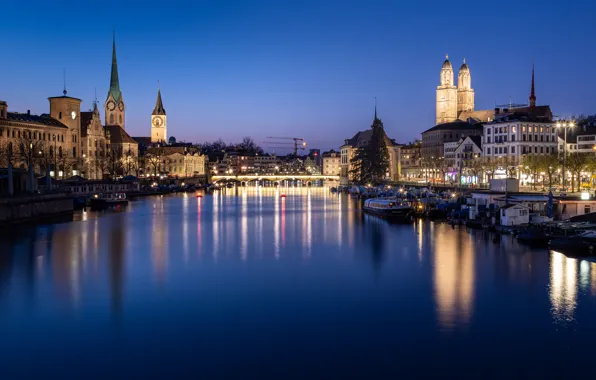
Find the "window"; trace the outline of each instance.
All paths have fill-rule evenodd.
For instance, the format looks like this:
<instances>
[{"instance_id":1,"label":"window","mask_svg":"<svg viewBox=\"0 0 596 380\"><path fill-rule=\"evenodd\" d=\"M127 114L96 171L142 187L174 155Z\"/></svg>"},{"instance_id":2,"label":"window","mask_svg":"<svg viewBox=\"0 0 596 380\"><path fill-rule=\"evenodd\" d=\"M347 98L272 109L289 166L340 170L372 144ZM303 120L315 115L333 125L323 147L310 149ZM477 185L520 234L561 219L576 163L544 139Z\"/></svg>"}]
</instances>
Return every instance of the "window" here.
<instances>
[{"instance_id":1,"label":"window","mask_svg":"<svg viewBox=\"0 0 596 380\"><path fill-rule=\"evenodd\" d=\"M536 145L534 148L534 153L538 153L538 148Z\"/></svg>"},{"instance_id":2,"label":"window","mask_svg":"<svg viewBox=\"0 0 596 380\"><path fill-rule=\"evenodd\" d=\"M515 148L513 145L511 148L511 153L514 154L515 154Z\"/></svg>"},{"instance_id":3,"label":"window","mask_svg":"<svg viewBox=\"0 0 596 380\"><path fill-rule=\"evenodd\" d=\"M524 125L522 128L522 132L526 133L524 132L526 132L526 128Z\"/></svg>"},{"instance_id":4,"label":"window","mask_svg":"<svg viewBox=\"0 0 596 380\"><path fill-rule=\"evenodd\" d=\"M489 135L487 138L487 143L489 143L490 145L491 141L491 137Z\"/></svg>"},{"instance_id":5,"label":"window","mask_svg":"<svg viewBox=\"0 0 596 380\"><path fill-rule=\"evenodd\" d=\"M591 213L591 206L589 205L585 205L584 209L584 213L587 214Z\"/></svg>"},{"instance_id":6,"label":"window","mask_svg":"<svg viewBox=\"0 0 596 380\"><path fill-rule=\"evenodd\" d=\"M487 128L487 134L491 134L491 128Z\"/></svg>"},{"instance_id":7,"label":"window","mask_svg":"<svg viewBox=\"0 0 596 380\"><path fill-rule=\"evenodd\" d=\"M113 125L114 123L114 116L112 113L110 116L110 124Z\"/></svg>"},{"instance_id":8,"label":"window","mask_svg":"<svg viewBox=\"0 0 596 380\"><path fill-rule=\"evenodd\" d=\"M546 152L548 155L549 151L549 147L546 147Z\"/></svg>"},{"instance_id":9,"label":"window","mask_svg":"<svg viewBox=\"0 0 596 380\"><path fill-rule=\"evenodd\" d=\"M507 133L508 131L508 127L504 127L503 129L504 133Z\"/></svg>"},{"instance_id":10,"label":"window","mask_svg":"<svg viewBox=\"0 0 596 380\"><path fill-rule=\"evenodd\" d=\"M504 136L503 137L503 141L506 142L507 142L507 137L509 136L506 135Z\"/></svg>"},{"instance_id":11,"label":"window","mask_svg":"<svg viewBox=\"0 0 596 380\"><path fill-rule=\"evenodd\" d=\"M528 135L528 141L532 141L532 135Z\"/></svg>"},{"instance_id":12,"label":"window","mask_svg":"<svg viewBox=\"0 0 596 380\"><path fill-rule=\"evenodd\" d=\"M544 128L542 127L540 127L540 132L543 133L544 132Z\"/></svg>"},{"instance_id":13,"label":"window","mask_svg":"<svg viewBox=\"0 0 596 380\"><path fill-rule=\"evenodd\" d=\"M516 141L515 135L514 133L511 137L511 141L514 142Z\"/></svg>"},{"instance_id":14,"label":"window","mask_svg":"<svg viewBox=\"0 0 596 380\"><path fill-rule=\"evenodd\" d=\"M550 127L546 127L546 133L550 133Z\"/></svg>"},{"instance_id":15,"label":"window","mask_svg":"<svg viewBox=\"0 0 596 380\"><path fill-rule=\"evenodd\" d=\"M544 135L540 135L540 139L543 143L544 139Z\"/></svg>"},{"instance_id":16,"label":"window","mask_svg":"<svg viewBox=\"0 0 596 380\"><path fill-rule=\"evenodd\" d=\"M514 126L513 125L511 129L512 133L516 133L516 127Z\"/></svg>"},{"instance_id":17,"label":"window","mask_svg":"<svg viewBox=\"0 0 596 380\"><path fill-rule=\"evenodd\" d=\"M526 141L526 135L524 135L526 134L522 135L522 141Z\"/></svg>"},{"instance_id":18,"label":"window","mask_svg":"<svg viewBox=\"0 0 596 380\"><path fill-rule=\"evenodd\" d=\"M59 147L58 150L58 155L61 159L62 157L62 147Z\"/></svg>"},{"instance_id":19,"label":"window","mask_svg":"<svg viewBox=\"0 0 596 380\"><path fill-rule=\"evenodd\" d=\"M491 148L487 148L487 155L490 155L491 153Z\"/></svg>"},{"instance_id":20,"label":"window","mask_svg":"<svg viewBox=\"0 0 596 380\"><path fill-rule=\"evenodd\" d=\"M76 147L74 147L72 148L73 158L76 158Z\"/></svg>"},{"instance_id":21,"label":"window","mask_svg":"<svg viewBox=\"0 0 596 380\"><path fill-rule=\"evenodd\" d=\"M503 153L506 154L508 154L508 148L506 147L503 148Z\"/></svg>"},{"instance_id":22,"label":"window","mask_svg":"<svg viewBox=\"0 0 596 380\"><path fill-rule=\"evenodd\" d=\"M535 135L534 138L535 140L533 141L538 141L538 135Z\"/></svg>"},{"instance_id":23,"label":"window","mask_svg":"<svg viewBox=\"0 0 596 380\"><path fill-rule=\"evenodd\" d=\"M59 112L59 119L62 119L62 112Z\"/></svg>"}]
</instances>

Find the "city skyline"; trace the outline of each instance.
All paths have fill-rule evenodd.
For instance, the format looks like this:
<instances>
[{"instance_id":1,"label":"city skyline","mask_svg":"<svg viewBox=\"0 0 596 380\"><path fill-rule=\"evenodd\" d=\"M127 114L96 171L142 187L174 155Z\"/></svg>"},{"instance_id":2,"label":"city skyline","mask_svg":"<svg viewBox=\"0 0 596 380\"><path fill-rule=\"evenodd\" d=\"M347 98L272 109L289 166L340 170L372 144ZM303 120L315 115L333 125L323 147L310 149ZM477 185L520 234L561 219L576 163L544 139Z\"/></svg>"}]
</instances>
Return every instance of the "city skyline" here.
<instances>
[{"instance_id":1,"label":"city skyline","mask_svg":"<svg viewBox=\"0 0 596 380\"><path fill-rule=\"evenodd\" d=\"M435 90L439 82L440 67L446 52L456 68L466 58L472 73L478 108L492 109L495 105L509 102L528 103L532 60L536 66L536 92L538 104L550 104L555 114L562 117L593 113L590 92L596 81L588 66L595 53L581 50L587 35L594 35L594 26L581 20L594 10L594 5L581 3L563 10L542 6L538 10L528 3L517 5L515 14L503 21L502 14L486 13L488 7L470 6L464 23L459 9L422 9L413 4L402 8L387 2L355 6L347 3L339 7L327 2L315 9L304 3L300 5L251 2L251 7L237 1L210 6L189 4L182 15L175 6L163 5L155 22L145 22L155 10L136 9L128 3L106 18L105 10L93 13L90 5L78 6L68 24L56 26L52 18L65 10L45 3L36 3L35 26L9 19L0 29L7 36L6 48L16 59L4 61L1 67L5 76L1 99L7 101L11 112L48 113L47 97L61 95L65 70L68 95L83 99L82 111L92 108L96 90L99 104L103 104L109 85L112 31L116 31L121 88L127 101L127 129L131 135L147 136L159 80L164 104L168 111L168 130L179 140L201 142L222 139L229 142L239 141L247 134L260 143L268 135L303 136L312 148L335 149L359 130L368 128L372 122L374 97L388 134L401 143L411 141L434 124ZM559 28L548 20L565 18L566 14L575 18L573 23ZM22 5L8 4L7 13L23 12ZM445 23L461 26L444 34ZM137 13L136 22L126 22L126 14ZM73 36L72 28L80 28L79 36ZM100 27L88 29L95 21ZM419 15L415 22L408 15Z\"/></svg>"}]
</instances>

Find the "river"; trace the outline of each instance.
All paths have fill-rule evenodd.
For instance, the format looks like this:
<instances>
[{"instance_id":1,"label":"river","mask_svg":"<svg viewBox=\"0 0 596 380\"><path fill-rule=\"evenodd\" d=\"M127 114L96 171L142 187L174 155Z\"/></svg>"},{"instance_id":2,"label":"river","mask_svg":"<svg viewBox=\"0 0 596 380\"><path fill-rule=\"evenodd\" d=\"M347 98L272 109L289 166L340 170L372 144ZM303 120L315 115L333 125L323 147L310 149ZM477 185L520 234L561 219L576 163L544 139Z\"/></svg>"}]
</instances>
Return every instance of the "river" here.
<instances>
[{"instance_id":1,"label":"river","mask_svg":"<svg viewBox=\"0 0 596 380\"><path fill-rule=\"evenodd\" d=\"M72 222L5 229L0 235L0 367L3 379L32 378L254 378L392 378L403 377L512 378L588 376L596 334L596 263L545 250L525 248L508 235L495 244L492 234L425 221L399 226L362 214L354 200L321 188L285 188L285 200L278 189L230 189L198 199L191 194L144 198L119 211L76 213Z\"/></svg>"}]
</instances>

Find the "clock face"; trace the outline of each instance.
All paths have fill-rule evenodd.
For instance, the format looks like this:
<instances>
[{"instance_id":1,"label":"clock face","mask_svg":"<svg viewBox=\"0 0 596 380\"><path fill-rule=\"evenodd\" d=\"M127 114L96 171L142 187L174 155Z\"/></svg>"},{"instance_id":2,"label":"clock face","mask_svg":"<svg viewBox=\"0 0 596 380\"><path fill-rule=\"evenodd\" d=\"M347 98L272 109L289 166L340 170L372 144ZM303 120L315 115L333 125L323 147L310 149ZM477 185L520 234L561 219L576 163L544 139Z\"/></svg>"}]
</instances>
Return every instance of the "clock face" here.
<instances>
[{"instance_id":1,"label":"clock face","mask_svg":"<svg viewBox=\"0 0 596 380\"><path fill-rule=\"evenodd\" d=\"M107 104L107 106L108 110L113 111L115 108L115 104L111 99Z\"/></svg>"},{"instance_id":2,"label":"clock face","mask_svg":"<svg viewBox=\"0 0 596 380\"><path fill-rule=\"evenodd\" d=\"M118 106L119 110L122 111L124 110L124 107L122 102L120 102Z\"/></svg>"},{"instance_id":3,"label":"clock face","mask_svg":"<svg viewBox=\"0 0 596 380\"><path fill-rule=\"evenodd\" d=\"M71 114L72 119L75 120L77 115L75 111L72 111Z\"/></svg>"},{"instance_id":4,"label":"clock face","mask_svg":"<svg viewBox=\"0 0 596 380\"><path fill-rule=\"evenodd\" d=\"M162 119L159 117L155 117L153 121L153 125L156 127L161 127L163 123Z\"/></svg>"}]
</instances>

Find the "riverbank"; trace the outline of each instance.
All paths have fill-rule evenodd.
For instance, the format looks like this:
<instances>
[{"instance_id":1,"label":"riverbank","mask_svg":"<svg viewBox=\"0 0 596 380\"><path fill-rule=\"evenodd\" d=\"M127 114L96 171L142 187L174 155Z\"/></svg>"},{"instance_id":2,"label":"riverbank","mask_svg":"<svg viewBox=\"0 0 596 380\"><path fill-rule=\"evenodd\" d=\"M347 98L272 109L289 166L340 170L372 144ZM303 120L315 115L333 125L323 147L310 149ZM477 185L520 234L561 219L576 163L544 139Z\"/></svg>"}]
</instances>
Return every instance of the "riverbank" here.
<instances>
[{"instance_id":1,"label":"riverbank","mask_svg":"<svg viewBox=\"0 0 596 380\"><path fill-rule=\"evenodd\" d=\"M0 226L13 225L24 223L35 222L70 216L73 214L73 201L71 196L64 193L55 193L57 194L28 195L6 198L0 198Z\"/></svg>"}]
</instances>

